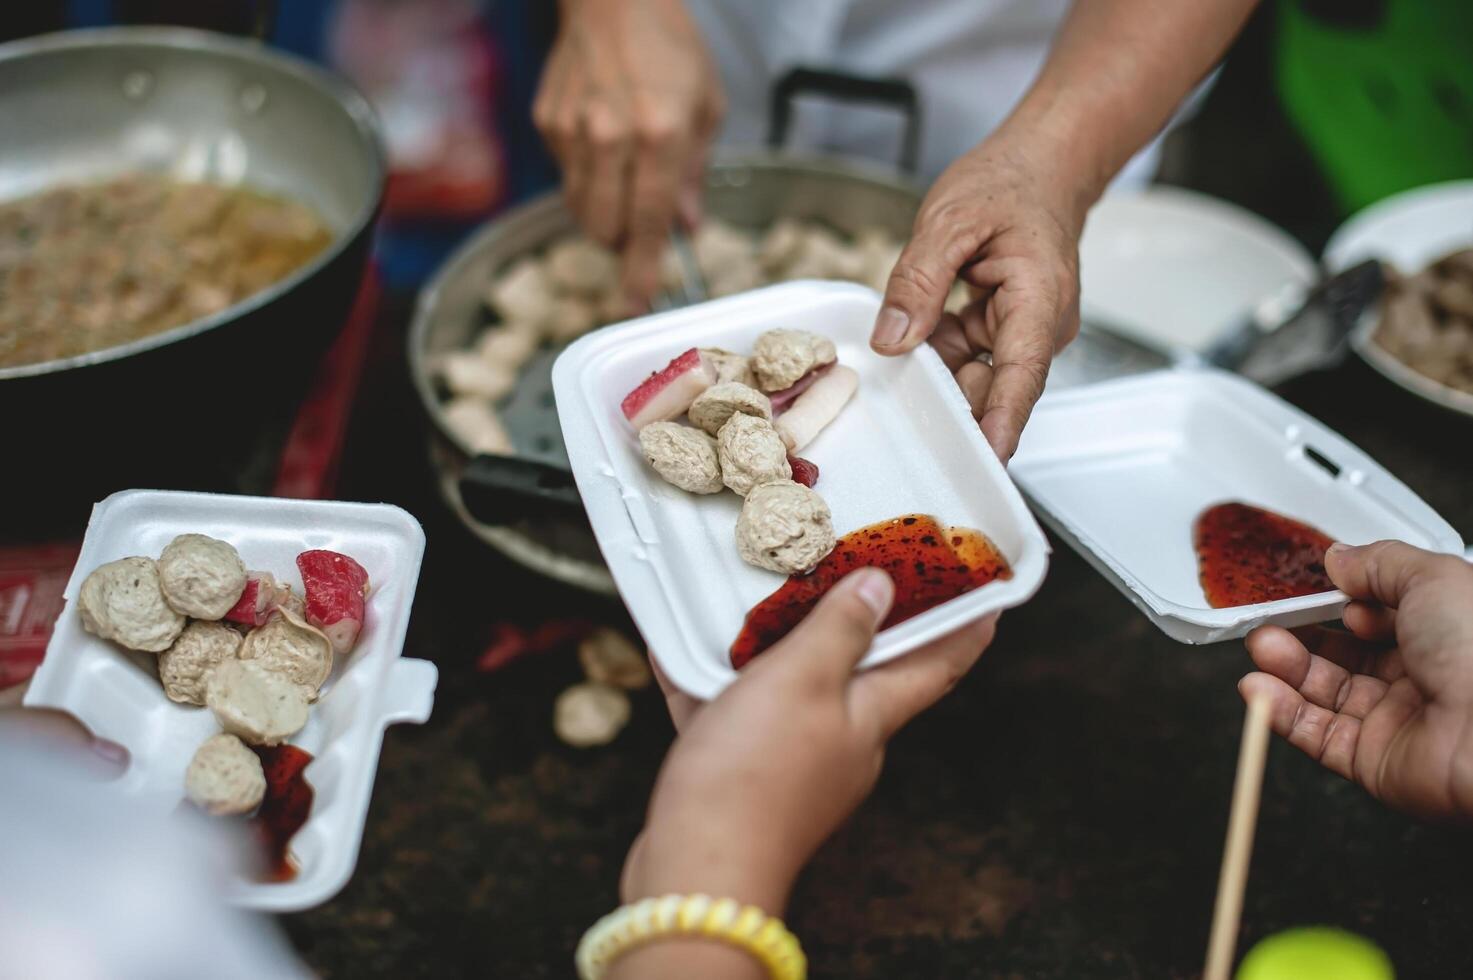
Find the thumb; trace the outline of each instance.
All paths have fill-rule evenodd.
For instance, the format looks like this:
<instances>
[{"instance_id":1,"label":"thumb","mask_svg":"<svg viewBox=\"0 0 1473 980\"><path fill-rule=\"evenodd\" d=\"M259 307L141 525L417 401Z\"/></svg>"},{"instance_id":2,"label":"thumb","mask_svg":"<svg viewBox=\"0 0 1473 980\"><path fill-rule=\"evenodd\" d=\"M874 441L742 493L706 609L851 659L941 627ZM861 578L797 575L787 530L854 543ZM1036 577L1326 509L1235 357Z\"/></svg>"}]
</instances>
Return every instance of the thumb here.
<instances>
[{"instance_id":1,"label":"thumb","mask_svg":"<svg viewBox=\"0 0 1473 980\"><path fill-rule=\"evenodd\" d=\"M950 232L919 228L905 247L890 274L871 340L871 346L878 353L892 355L908 352L920 344L934 331L943 312L946 299L959 271L972 258L973 242L956 240Z\"/></svg>"},{"instance_id":2,"label":"thumb","mask_svg":"<svg viewBox=\"0 0 1473 980\"><path fill-rule=\"evenodd\" d=\"M1331 546L1325 557L1325 568L1332 582L1340 589L1355 599L1373 599L1386 607L1396 608L1411 590L1417 580L1434 572L1444 557L1398 541L1384 540L1367 545L1355 547L1337 543Z\"/></svg>"},{"instance_id":3,"label":"thumb","mask_svg":"<svg viewBox=\"0 0 1473 980\"><path fill-rule=\"evenodd\" d=\"M852 572L830 590L807 617L778 645L792 649L771 651L762 659L789 665L789 669L819 684L842 685L871 646L876 630L891 609L895 588L888 574L878 568L864 568Z\"/></svg>"}]
</instances>

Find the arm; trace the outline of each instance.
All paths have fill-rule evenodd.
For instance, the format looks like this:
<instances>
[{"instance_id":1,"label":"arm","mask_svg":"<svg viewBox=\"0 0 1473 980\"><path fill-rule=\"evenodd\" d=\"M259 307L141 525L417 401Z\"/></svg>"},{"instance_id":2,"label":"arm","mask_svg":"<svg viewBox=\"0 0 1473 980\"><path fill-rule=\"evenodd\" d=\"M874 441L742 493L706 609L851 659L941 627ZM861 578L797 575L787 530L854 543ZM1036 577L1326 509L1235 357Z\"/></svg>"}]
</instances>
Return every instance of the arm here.
<instances>
[{"instance_id":1,"label":"arm","mask_svg":"<svg viewBox=\"0 0 1473 980\"><path fill-rule=\"evenodd\" d=\"M930 338L966 393L990 443L1004 460L1010 457L1034 403L1041 394L1054 353L1074 338L1078 329L1078 242L1087 211L1122 165L1166 123L1174 109L1222 53L1255 4L1253 0L1079 0L1064 22L1039 78L999 129L941 174L920 208L910 241L890 277L871 345L882 354L902 354ZM970 286L974 301L958 315L942 315L947 293L958 276Z\"/></svg>"},{"instance_id":2,"label":"arm","mask_svg":"<svg viewBox=\"0 0 1473 980\"><path fill-rule=\"evenodd\" d=\"M782 917L796 876L812 854L872 789L881 767L886 742L908 720L944 695L970 667L993 637L994 621L979 622L880 667L854 672L893 602L893 586L885 573L871 569L852 574L832 590L797 630L744 670L740 678L710 704L698 705L661 680L680 734L658 777L644 830L631 849L620 888L624 902L668 894L701 893L755 905L771 915ZM608 980L701 977L716 980L760 980L765 971L747 953L715 942L673 938L656 940L615 960Z\"/></svg>"},{"instance_id":3,"label":"arm","mask_svg":"<svg viewBox=\"0 0 1473 980\"><path fill-rule=\"evenodd\" d=\"M1075 3L1059 32L1041 75L1002 128L1032 130L1048 143L1062 166L1062 174L1077 186L1076 208L1087 211L1126 162L1163 128L1182 101L1218 61L1258 0L1215 0L1186 4L1173 0L1081 0Z\"/></svg>"}]
</instances>

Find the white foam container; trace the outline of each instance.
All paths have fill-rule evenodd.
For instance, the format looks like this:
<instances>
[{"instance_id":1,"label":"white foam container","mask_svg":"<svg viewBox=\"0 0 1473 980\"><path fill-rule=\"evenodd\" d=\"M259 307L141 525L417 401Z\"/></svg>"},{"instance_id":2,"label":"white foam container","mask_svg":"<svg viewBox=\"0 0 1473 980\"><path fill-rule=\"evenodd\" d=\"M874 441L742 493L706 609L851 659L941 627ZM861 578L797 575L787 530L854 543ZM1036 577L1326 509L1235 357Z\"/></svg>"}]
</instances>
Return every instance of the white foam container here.
<instances>
[{"instance_id":1,"label":"white foam container","mask_svg":"<svg viewBox=\"0 0 1473 980\"><path fill-rule=\"evenodd\" d=\"M384 729L397 722L423 723L430 715L438 672L432 663L400 657L425 545L419 522L401 508L385 505L141 490L116 493L94 507L77 565L65 590L67 605L23 701L27 706L56 708L74 715L97 736L123 745L131 755L128 769L111 787L166 815L177 810L183 799L184 772L197 747L220 729L209 709L170 702L159 684L154 654L133 653L84 631L74 606L83 578L100 564L131 555L157 557L175 535L197 531L232 543L248 568L265 570L301 589L294 557L305 549L330 549L350 555L367 569L372 584L365 624L353 651L337 660L304 729L289 741L315 756L304 772L315 793L309 819L289 844L300 870L292 882L263 883L241 878L232 883L227 899L243 907L281 912L309 908L330 898L349 880L358 855Z\"/></svg>"},{"instance_id":2,"label":"white foam container","mask_svg":"<svg viewBox=\"0 0 1473 980\"><path fill-rule=\"evenodd\" d=\"M620 400L643 379L692 345L748 352L758 334L777 327L811 330L835 341L839 359L861 375L859 391L843 413L801 454L821 467L818 490L831 507L836 534L909 513L931 514L944 524L976 528L988 536L1012 565L1013 577L967 593L880 634L861 666L880 664L995 611L1018 605L1034 595L1047 570L1048 541L980 432L959 389L937 355L927 346L904 358L881 358L867 347L880 296L866 287L802 280L639 319L591 333L570 346L555 363L553 380L560 421L574 475L602 552L629 610L665 673L680 689L700 698L712 698L736 677L727 654L750 608L782 585L785 577L747 565L738 556L733 535L742 500L734 494L692 495L667 484L645 463L634 431L620 412Z\"/></svg>"},{"instance_id":3,"label":"white foam container","mask_svg":"<svg viewBox=\"0 0 1473 980\"><path fill-rule=\"evenodd\" d=\"M1337 591L1231 608L1211 609L1200 587L1192 533L1195 518L1211 504L1234 500L1260 506L1313 525L1337 540L1356 545L1393 537L1433 551L1460 554L1463 547L1459 534L1415 494L1363 452L1324 425L1256 385L1222 370L1177 368L1047 394L1037 406L1009 470L1045 521L1167 634L1186 643L1206 643L1238 637L1265 623L1292 627L1337 618L1348 597ZM1311 451L1330 463L1329 468L1315 461Z\"/></svg>"}]
</instances>

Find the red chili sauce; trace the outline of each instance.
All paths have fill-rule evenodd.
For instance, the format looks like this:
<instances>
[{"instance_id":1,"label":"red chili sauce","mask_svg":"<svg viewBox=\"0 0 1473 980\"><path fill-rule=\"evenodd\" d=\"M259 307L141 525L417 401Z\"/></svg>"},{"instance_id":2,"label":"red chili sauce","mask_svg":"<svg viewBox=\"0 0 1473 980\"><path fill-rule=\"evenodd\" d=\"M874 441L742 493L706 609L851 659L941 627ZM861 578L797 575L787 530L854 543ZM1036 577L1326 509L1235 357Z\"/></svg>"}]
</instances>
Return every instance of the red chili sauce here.
<instances>
[{"instance_id":1,"label":"red chili sauce","mask_svg":"<svg viewBox=\"0 0 1473 980\"><path fill-rule=\"evenodd\" d=\"M730 652L733 667L740 669L791 631L834 584L859 567L879 567L888 572L895 584L895 605L880 628L891 627L953 598L997 579L1011 579L1011 569L992 543L978 531L964 528L943 528L933 517L912 514L865 527L839 538L833 551L805 576L791 576L785 584L751 610Z\"/></svg>"},{"instance_id":2,"label":"red chili sauce","mask_svg":"<svg viewBox=\"0 0 1473 980\"><path fill-rule=\"evenodd\" d=\"M1202 513L1196 521L1194 535L1201 585L1212 608L1232 607L1318 593L1335 589L1325 571L1324 556L1333 539L1311 526L1258 507L1234 502L1215 505Z\"/></svg>"},{"instance_id":3,"label":"red chili sauce","mask_svg":"<svg viewBox=\"0 0 1473 980\"><path fill-rule=\"evenodd\" d=\"M284 744L277 746L251 746L262 762L267 786L263 801L258 811L248 822L264 849L263 881L283 882L295 879L298 868L289 851L290 841L307 820L315 793L302 772L313 759L311 754L294 746Z\"/></svg>"}]
</instances>

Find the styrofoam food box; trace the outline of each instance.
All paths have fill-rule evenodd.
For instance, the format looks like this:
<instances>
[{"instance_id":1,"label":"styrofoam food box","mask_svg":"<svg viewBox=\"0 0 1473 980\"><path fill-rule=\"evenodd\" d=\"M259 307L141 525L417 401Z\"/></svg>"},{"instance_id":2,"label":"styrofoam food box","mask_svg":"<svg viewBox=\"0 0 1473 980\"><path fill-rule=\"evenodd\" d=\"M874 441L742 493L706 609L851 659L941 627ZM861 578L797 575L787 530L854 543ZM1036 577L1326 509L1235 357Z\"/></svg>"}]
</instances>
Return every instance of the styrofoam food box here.
<instances>
[{"instance_id":1,"label":"styrofoam food box","mask_svg":"<svg viewBox=\"0 0 1473 980\"><path fill-rule=\"evenodd\" d=\"M1178 368L1047 394L1035 409L1009 470L1045 520L1171 637L1192 644L1236 638L1267 622L1289 627L1335 619L1348 598L1337 591L1231 608L1211 609L1200 585L1192 532L1197 515L1212 504L1238 500L1296 518L1349 545L1393 537L1436 552L1461 553L1463 543L1455 530L1401 482L1338 434L1260 387L1237 376L1217 370Z\"/></svg>"},{"instance_id":2,"label":"styrofoam food box","mask_svg":"<svg viewBox=\"0 0 1473 980\"><path fill-rule=\"evenodd\" d=\"M84 631L74 605L83 579L101 564L131 555L157 557L176 535L196 531L234 544L248 568L269 571L301 592L295 557L306 549L330 549L352 556L369 572L371 586L364 626L353 651L338 658L304 729L288 741L314 755L304 774L315 793L310 817L289 845L300 869L291 882L263 883L242 878L232 884L228 899L241 906L272 911L296 911L326 901L347 882L356 863L384 729L397 722L422 723L429 717L438 673L433 663L400 657L425 545L422 528L409 513L390 505L300 500L130 489L95 505L78 561L64 593L67 604L23 703L70 712L97 736L125 746L130 756L128 769L111 787L167 814L181 806L185 769L198 746L221 729L207 708L170 702L159 684L155 654L133 652Z\"/></svg>"},{"instance_id":3,"label":"styrofoam food box","mask_svg":"<svg viewBox=\"0 0 1473 980\"><path fill-rule=\"evenodd\" d=\"M860 389L841 415L801 453L822 470L817 489L831 507L836 534L911 513L931 514L943 524L978 528L992 540L1012 566L1013 577L972 591L880 634L861 666L880 664L997 610L1019 605L1034 594L1047 571L1048 541L983 438L955 381L929 346L901 358L882 358L867 347L880 296L871 290L848 284L803 280L642 318L594 332L574 343L559 358L553 370L554 391L571 465L599 545L628 608L666 675L683 690L702 699L714 696L735 678L728 652L750 608L782 585L785 577L747 565L737 554L734 532L742 501L734 492L695 496L668 484L645 463L636 434L619 409L622 398L648 376L694 345L748 353L758 334L773 328L805 329L833 339L840 360L861 374Z\"/></svg>"}]
</instances>

